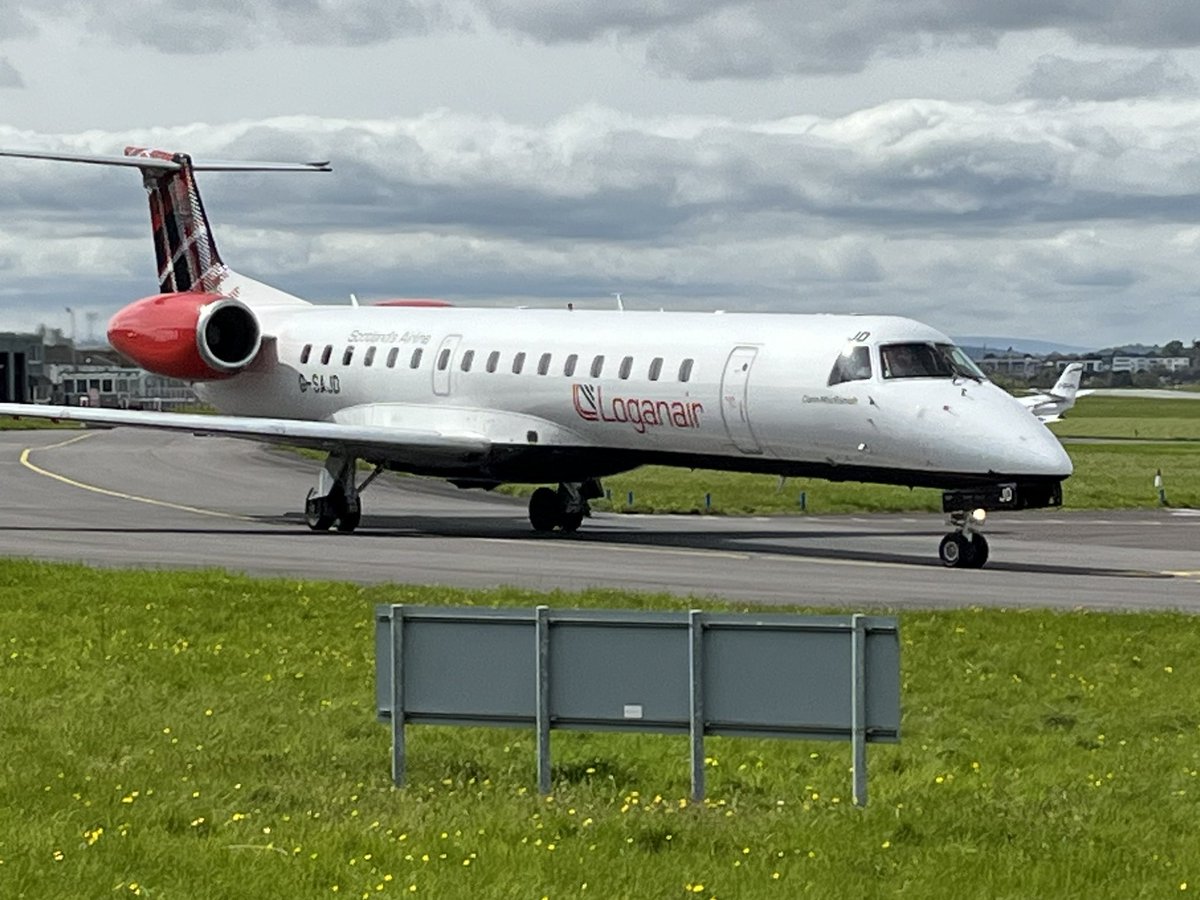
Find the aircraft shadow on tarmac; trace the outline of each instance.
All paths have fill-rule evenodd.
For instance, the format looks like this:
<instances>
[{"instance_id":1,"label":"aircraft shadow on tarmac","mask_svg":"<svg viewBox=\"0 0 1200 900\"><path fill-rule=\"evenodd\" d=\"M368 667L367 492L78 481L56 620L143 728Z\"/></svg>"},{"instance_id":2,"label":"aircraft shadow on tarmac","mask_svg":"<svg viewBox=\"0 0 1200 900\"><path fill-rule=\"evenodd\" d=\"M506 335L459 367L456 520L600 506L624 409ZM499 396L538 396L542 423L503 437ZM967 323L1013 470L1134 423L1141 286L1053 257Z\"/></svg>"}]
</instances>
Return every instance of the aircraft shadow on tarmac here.
<instances>
[{"instance_id":1,"label":"aircraft shadow on tarmac","mask_svg":"<svg viewBox=\"0 0 1200 900\"><path fill-rule=\"evenodd\" d=\"M364 516L354 537L396 538L455 537L505 539L614 546L632 546L745 554L752 556L897 564L905 566L943 568L935 554L912 554L834 546L812 546L813 541L841 542L868 539L886 540L901 537L929 537L933 548L946 529L899 532L866 528L817 531L731 529L727 530L603 530L583 528L572 534L532 532L524 516L453 518L438 516ZM1029 563L992 559L986 570L1094 577L1171 579L1172 575L1154 571L1057 564ZM265 517L261 520L295 527L303 519L298 513L290 513L277 517Z\"/></svg>"},{"instance_id":2,"label":"aircraft shadow on tarmac","mask_svg":"<svg viewBox=\"0 0 1200 900\"><path fill-rule=\"evenodd\" d=\"M305 540L354 540L454 538L498 539L577 545L629 546L729 553L762 558L776 557L890 564L926 568L942 568L934 554L911 554L837 546L812 546L814 540L835 543L868 539L886 540L901 537L929 537L931 547L945 530L891 531L865 528L818 531L728 529L697 531L681 529L584 529L572 534L532 532L524 516L493 516L458 518L443 516L365 516L353 535L317 534L306 529L299 513L254 517L259 526L213 527L50 526L0 525L0 531L96 534L176 534L260 537L292 537ZM985 570L1088 577L1172 579L1169 573L1140 570L999 560L992 559ZM277 526L267 531L262 526Z\"/></svg>"}]
</instances>

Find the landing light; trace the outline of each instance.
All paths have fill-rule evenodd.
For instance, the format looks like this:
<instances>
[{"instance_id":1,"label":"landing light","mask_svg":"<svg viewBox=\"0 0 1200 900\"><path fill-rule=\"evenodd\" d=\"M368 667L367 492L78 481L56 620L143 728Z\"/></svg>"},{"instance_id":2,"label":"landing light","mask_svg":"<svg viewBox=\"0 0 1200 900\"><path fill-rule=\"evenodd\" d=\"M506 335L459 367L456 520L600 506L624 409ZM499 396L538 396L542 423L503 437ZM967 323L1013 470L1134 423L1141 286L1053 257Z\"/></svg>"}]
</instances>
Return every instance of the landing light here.
<instances>
[{"instance_id":1,"label":"landing light","mask_svg":"<svg viewBox=\"0 0 1200 900\"><path fill-rule=\"evenodd\" d=\"M970 518L974 524L983 524L986 518L986 510L981 508L973 510L970 514Z\"/></svg>"}]
</instances>

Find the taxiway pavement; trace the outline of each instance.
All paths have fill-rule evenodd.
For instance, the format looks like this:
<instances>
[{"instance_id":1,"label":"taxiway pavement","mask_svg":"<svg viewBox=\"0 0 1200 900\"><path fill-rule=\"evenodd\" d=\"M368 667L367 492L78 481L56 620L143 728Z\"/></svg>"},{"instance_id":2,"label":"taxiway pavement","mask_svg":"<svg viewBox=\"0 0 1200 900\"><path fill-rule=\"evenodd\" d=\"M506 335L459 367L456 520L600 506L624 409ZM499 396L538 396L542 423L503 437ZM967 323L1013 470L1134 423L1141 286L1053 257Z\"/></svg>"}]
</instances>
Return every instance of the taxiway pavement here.
<instances>
[{"instance_id":1,"label":"taxiway pavement","mask_svg":"<svg viewBox=\"0 0 1200 900\"><path fill-rule=\"evenodd\" d=\"M947 529L938 515L789 516L758 517L595 515L574 535L534 534L528 525L524 502L420 479L381 477L364 494L363 526L353 535L311 533L299 515L319 464L252 443L127 429L0 432L0 554L120 567L217 567L263 575L474 587L514 585L541 590L610 587L759 602L869 607L924 608L970 605L1017 607L1200 610L1200 510L1058 511L994 514L988 525L992 561L980 571L947 570L937 561L937 544Z\"/></svg>"}]
</instances>

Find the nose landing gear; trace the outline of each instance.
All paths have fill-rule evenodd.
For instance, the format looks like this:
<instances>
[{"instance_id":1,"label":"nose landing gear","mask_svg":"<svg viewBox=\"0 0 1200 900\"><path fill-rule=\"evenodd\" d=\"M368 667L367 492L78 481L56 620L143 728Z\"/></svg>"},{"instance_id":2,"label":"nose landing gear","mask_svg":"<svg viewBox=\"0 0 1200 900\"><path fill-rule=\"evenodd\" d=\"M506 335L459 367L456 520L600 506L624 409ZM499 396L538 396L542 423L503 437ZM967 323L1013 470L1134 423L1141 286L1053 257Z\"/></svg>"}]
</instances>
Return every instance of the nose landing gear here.
<instances>
[{"instance_id":1,"label":"nose landing gear","mask_svg":"<svg viewBox=\"0 0 1200 900\"><path fill-rule=\"evenodd\" d=\"M972 530L971 518L973 514L963 513L952 514L950 524L955 526L957 530L945 536L939 545L939 557L945 567L958 568L983 568L989 556L989 547L985 537L979 532Z\"/></svg>"}]
</instances>

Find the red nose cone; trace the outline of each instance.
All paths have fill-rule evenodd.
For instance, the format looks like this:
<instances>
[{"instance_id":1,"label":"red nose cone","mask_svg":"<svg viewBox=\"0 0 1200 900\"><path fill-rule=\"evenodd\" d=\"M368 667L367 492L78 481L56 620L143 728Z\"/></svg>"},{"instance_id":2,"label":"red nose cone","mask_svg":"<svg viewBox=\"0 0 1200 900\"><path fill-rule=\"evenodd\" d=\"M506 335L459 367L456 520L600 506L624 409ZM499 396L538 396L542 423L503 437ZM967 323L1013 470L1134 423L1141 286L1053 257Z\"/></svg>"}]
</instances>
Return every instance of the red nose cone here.
<instances>
[{"instance_id":1,"label":"red nose cone","mask_svg":"<svg viewBox=\"0 0 1200 900\"><path fill-rule=\"evenodd\" d=\"M107 333L110 344L141 367L157 374L188 380L204 380L226 377L231 373L216 371L201 358L197 343L197 325L201 308L222 298L218 295L195 292L161 294L143 298L123 308L110 320Z\"/></svg>"}]
</instances>

